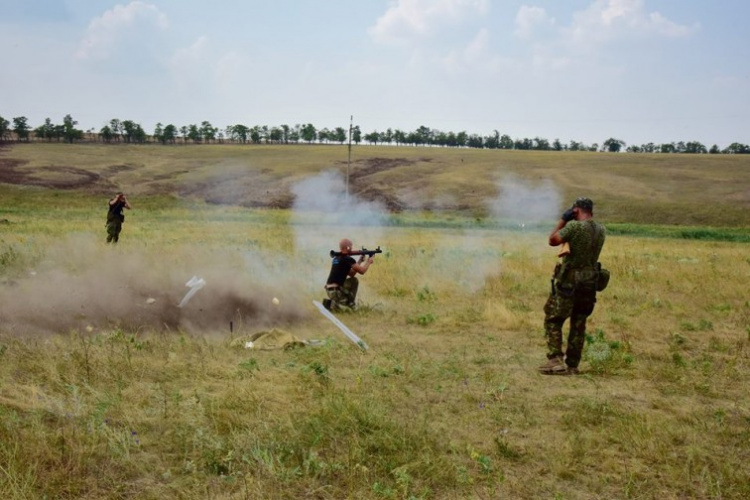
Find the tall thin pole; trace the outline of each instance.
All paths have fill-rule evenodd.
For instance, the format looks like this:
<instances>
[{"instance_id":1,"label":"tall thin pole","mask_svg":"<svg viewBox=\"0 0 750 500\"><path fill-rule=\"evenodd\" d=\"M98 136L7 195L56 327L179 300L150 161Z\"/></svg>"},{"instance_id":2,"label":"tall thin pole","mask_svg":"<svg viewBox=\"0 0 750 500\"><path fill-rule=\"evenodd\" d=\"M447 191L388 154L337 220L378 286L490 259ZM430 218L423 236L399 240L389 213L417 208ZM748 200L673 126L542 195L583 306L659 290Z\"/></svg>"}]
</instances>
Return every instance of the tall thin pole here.
<instances>
[{"instance_id":1,"label":"tall thin pole","mask_svg":"<svg viewBox=\"0 0 750 500\"><path fill-rule=\"evenodd\" d=\"M353 115L350 115L350 123L348 139L348 157L346 179L346 201L348 204L349 198L349 177L351 161L351 144L352 140L353 120Z\"/></svg>"}]
</instances>

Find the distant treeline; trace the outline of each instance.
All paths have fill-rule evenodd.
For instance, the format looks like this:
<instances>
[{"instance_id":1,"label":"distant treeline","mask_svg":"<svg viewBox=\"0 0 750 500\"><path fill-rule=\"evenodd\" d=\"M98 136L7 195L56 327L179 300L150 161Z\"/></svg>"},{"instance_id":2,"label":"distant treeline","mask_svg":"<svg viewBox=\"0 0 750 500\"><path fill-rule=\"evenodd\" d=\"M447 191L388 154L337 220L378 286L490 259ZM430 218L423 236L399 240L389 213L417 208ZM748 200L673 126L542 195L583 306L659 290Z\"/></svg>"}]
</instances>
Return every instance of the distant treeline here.
<instances>
[{"instance_id":1,"label":"distant treeline","mask_svg":"<svg viewBox=\"0 0 750 500\"><path fill-rule=\"evenodd\" d=\"M0 116L0 142L29 142L33 141L126 143L133 144L158 143L165 144L211 144L215 143L258 144L339 143L357 144L364 143L375 145L461 147L489 149L553 151L587 151L649 153L726 154L750 154L750 146L736 142L721 150L715 143L710 148L697 141L628 145L620 139L610 138L602 142L588 145L574 140L564 144L558 139L551 141L540 137L515 139L496 130L486 136L464 132L446 132L422 126L411 132L388 128L385 132L375 131L363 134L359 126L328 128L317 129L313 124L250 127L240 124L226 126L223 130L207 121L178 127L172 124L157 123L153 132L149 134L137 123L131 120L112 119L98 131L92 128L86 131L76 128L78 122L66 114L62 124L54 124L48 117L43 124L33 128L24 116L14 118L10 121Z\"/></svg>"}]
</instances>

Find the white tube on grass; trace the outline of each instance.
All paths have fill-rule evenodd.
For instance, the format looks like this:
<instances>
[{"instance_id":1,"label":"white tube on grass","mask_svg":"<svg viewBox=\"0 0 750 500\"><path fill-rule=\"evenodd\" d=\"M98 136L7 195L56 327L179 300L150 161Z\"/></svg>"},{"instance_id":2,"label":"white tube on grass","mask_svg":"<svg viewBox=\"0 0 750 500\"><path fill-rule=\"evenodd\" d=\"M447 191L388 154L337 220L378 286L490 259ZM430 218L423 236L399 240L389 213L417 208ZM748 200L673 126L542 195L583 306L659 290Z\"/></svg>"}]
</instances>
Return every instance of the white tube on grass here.
<instances>
[{"instance_id":1,"label":"white tube on grass","mask_svg":"<svg viewBox=\"0 0 750 500\"><path fill-rule=\"evenodd\" d=\"M184 285L190 289L183 298L178 307L183 308L196 292L203 287L206 283L204 279L194 276Z\"/></svg>"},{"instance_id":2,"label":"white tube on grass","mask_svg":"<svg viewBox=\"0 0 750 500\"><path fill-rule=\"evenodd\" d=\"M365 351L368 347L363 340L362 340L356 335L318 301L313 300L313 304L319 309L321 313L334 323L349 339Z\"/></svg>"}]
</instances>

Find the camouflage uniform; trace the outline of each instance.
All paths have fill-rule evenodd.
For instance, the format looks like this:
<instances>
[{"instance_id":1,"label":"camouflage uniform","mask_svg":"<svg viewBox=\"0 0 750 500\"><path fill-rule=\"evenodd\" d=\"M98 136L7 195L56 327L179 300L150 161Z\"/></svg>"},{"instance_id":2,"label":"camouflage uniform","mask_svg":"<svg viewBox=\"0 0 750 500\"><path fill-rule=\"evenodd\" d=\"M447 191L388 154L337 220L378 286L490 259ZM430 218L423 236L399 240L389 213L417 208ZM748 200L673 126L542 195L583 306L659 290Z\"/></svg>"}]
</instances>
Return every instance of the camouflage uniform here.
<instances>
[{"instance_id":1,"label":"camouflage uniform","mask_svg":"<svg viewBox=\"0 0 750 500\"><path fill-rule=\"evenodd\" d=\"M123 208L125 207L125 203L119 201L109 206L106 225L107 235L107 243L117 243L119 239L119 235L122 229L122 225L124 221Z\"/></svg>"},{"instance_id":2,"label":"camouflage uniform","mask_svg":"<svg viewBox=\"0 0 750 500\"><path fill-rule=\"evenodd\" d=\"M562 327L566 319L570 318L570 328L564 362L571 368L577 368L580 361L585 339L587 317L593 312L596 301L597 263L605 238L605 228L592 220L569 222L558 232L562 240L569 243L571 250L556 267L552 285L552 291L544 307L545 316L544 325L548 348L547 358L563 357L562 349L563 339ZM593 242L595 234L598 238Z\"/></svg>"},{"instance_id":3,"label":"camouflage uniform","mask_svg":"<svg viewBox=\"0 0 750 500\"><path fill-rule=\"evenodd\" d=\"M355 276L350 276L351 268L356 264L356 260L350 256L344 255L338 255L333 257L330 273L327 279L325 289L328 298L323 301L323 304L327 309L335 311L346 309L350 310L355 308L357 294L359 282Z\"/></svg>"},{"instance_id":4,"label":"camouflage uniform","mask_svg":"<svg viewBox=\"0 0 750 500\"><path fill-rule=\"evenodd\" d=\"M325 304L329 309L338 310L344 308L355 309L357 291L359 282L356 277L347 277L342 286L331 288L326 288L326 293L330 302Z\"/></svg>"}]
</instances>

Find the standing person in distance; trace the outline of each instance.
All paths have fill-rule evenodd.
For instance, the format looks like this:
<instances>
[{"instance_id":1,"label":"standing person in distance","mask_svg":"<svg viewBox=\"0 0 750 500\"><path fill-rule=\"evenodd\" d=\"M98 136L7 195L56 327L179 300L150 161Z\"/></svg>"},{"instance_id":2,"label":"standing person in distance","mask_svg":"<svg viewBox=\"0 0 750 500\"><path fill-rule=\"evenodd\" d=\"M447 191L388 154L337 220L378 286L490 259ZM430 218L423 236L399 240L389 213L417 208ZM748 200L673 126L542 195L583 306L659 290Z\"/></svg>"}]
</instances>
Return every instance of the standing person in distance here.
<instances>
[{"instance_id":1,"label":"standing person in distance","mask_svg":"<svg viewBox=\"0 0 750 500\"><path fill-rule=\"evenodd\" d=\"M570 209L565 211L547 240L550 246L568 245L561 252L562 260L555 268L550 295L544 307L545 316L544 327L548 349L547 362L539 367L540 373L555 375L577 374L585 339L587 318L592 314L596 301L596 291L598 276L598 260L605 241L606 231L603 225L593 220L593 201L588 198L578 198ZM563 323L570 320L566 351L563 353Z\"/></svg>"},{"instance_id":2,"label":"standing person in distance","mask_svg":"<svg viewBox=\"0 0 750 500\"><path fill-rule=\"evenodd\" d=\"M107 243L117 243L119 239L119 235L125 218L123 213L123 209L131 209L131 206L125 196L122 192L117 192L115 197L109 200L106 226L107 232Z\"/></svg>"},{"instance_id":3,"label":"standing person in distance","mask_svg":"<svg viewBox=\"0 0 750 500\"><path fill-rule=\"evenodd\" d=\"M359 282L356 274L364 275L375 260L373 258L362 254L357 261L351 256L353 245L352 241L346 238L339 241L339 255L333 255L332 263L325 287L327 298L322 301L325 308L332 311L353 310L356 306L356 298Z\"/></svg>"}]
</instances>

